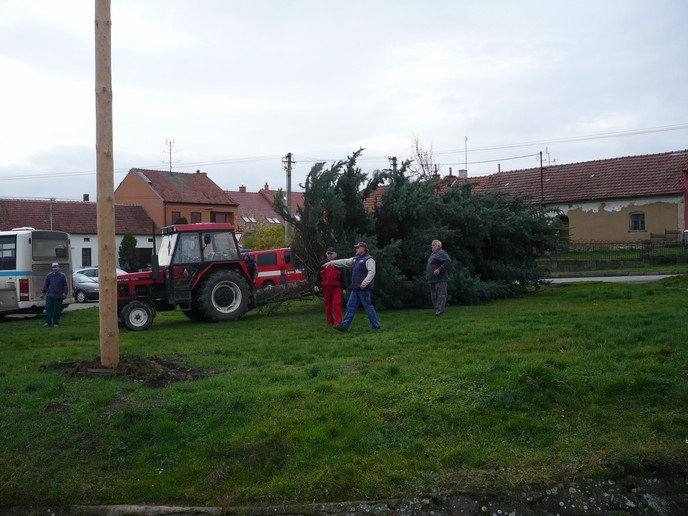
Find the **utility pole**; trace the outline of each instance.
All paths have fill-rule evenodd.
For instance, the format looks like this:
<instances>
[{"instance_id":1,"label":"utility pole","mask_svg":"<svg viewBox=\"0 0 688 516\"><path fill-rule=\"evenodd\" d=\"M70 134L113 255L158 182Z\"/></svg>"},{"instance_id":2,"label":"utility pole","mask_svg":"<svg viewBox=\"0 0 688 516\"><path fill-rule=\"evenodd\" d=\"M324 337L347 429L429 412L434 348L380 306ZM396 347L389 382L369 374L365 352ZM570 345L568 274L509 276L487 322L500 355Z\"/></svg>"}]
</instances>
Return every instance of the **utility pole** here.
<instances>
[{"instance_id":1,"label":"utility pole","mask_svg":"<svg viewBox=\"0 0 688 516\"><path fill-rule=\"evenodd\" d=\"M541 206L544 205L544 186L543 165L543 155L542 151L539 152L540 168L540 178L541 200Z\"/></svg>"},{"instance_id":2,"label":"utility pole","mask_svg":"<svg viewBox=\"0 0 688 516\"><path fill-rule=\"evenodd\" d=\"M95 0L95 81L96 115L97 205L97 224L99 259L99 299L100 304L99 319L101 363L104 367L114 369L119 365L119 332L117 318L117 310L115 262L116 250L114 195L113 123L112 114L111 30L111 0Z\"/></svg>"},{"instance_id":3,"label":"utility pole","mask_svg":"<svg viewBox=\"0 0 688 516\"><path fill-rule=\"evenodd\" d=\"M467 143L468 139L466 135L465 138L465 170L467 175L468 170L467 165Z\"/></svg>"},{"instance_id":4,"label":"utility pole","mask_svg":"<svg viewBox=\"0 0 688 516\"><path fill-rule=\"evenodd\" d=\"M291 216L291 176L292 168L295 163L293 160L293 155L289 152L283 159L282 163L285 170L287 174L286 178L287 190L286 203L287 213ZM288 245L291 241L291 223L285 219L285 239Z\"/></svg>"},{"instance_id":5,"label":"utility pole","mask_svg":"<svg viewBox=\"0 0 688 516\"><path fill-rule=\"evenodd\" d=\"M52 197L50 199L50 230L53 230L53 203L55 202L56 198Z\"/></svg>"}]
</instances>

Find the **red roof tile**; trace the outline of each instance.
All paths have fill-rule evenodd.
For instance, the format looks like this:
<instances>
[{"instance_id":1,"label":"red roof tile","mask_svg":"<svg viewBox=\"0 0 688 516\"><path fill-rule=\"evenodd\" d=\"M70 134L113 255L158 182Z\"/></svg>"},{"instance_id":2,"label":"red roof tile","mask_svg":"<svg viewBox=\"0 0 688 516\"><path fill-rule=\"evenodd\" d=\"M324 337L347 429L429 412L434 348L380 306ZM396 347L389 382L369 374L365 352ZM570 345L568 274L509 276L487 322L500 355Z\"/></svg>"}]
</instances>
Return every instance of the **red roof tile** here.
<instances>
[{"instance_id":1,"label":"red roof tile","mask_svg":"<svg viewBox=\"0 0 688 516\"><path fill-rule=\"evenodd\" d=\"M193 173L182 173L145 169L134 169L129 172L137 174L166 202L199 204L232 205L236 206L237 202L209 178L206 173L199 172Z\"/></svg>"},{"instance_id":2,"label":"red roof tile","mask_svg":"<svg viewBox=\"0 0 688 516\"><path fill-rule=\"evenodd\" d=\"M542 173L542 184L540 168L501 172L487 176L469 178L467 182L476 183L475 191L501 190L517 194L528 195L539 201L542 193L545 204L621 198L642 197L685 193L685 174L688 170L688 150L657 154L615 158L611 159L544 167Z\"/></svg>"},{"instance_id":3,"label":"red roof tile","mask_svg":"<svg viewBox=\"0 0 688 516\"><path fill-rule=\"evenodd\" d=\"M97 234L97 204L93 202L36 200L18 199L0 199L0 230L7 230L26 226L44 230L49 229L63 231L73 234ZM153 222L143 207L136 205L115 205L115 231L119 236L129 232L136 234L150 234L153 230ZM159 228L155 228L156 234Z\"/></svg>"},{"instance_id":4,"label":"red roof tile","mask_svg":"<svg viewBox=\"0 0 688 516\"><path fill-rule=\"evenodd\" d=\"M240 220L237 225L247 230L253 229L256 224L261 224L270 223L265 217L270 217L279 220L281 224L285 221L274 211L273 206L274 197L279 192L276 190L271 190L267 187L262 189L258 192L247 192L243 189L239 191L226 191L227 194L238 203ZM296 215L298 205L303 205L304 197L302 192L291 192L291 210L292 214ZM252 217L256 219L256 223L248 223L241 217ZM286 192L282 193L286 196Z\"/></svg>"}]
</instances>

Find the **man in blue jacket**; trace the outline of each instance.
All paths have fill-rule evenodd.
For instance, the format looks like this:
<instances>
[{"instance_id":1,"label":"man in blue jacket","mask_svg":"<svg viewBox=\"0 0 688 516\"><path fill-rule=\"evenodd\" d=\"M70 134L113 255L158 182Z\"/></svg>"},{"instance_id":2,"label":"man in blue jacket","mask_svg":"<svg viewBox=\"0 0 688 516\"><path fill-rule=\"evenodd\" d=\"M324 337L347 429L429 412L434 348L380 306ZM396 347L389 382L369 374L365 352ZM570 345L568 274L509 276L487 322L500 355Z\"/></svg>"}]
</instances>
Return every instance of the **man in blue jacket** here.
<instances>
[{"instance_id":1,"label":"man in blue jacket","mask_svg":"<svg viewBox=\"0 0 688 516\"><path fill-rule=\"evenodd\" d=\"M41 299L45 298L45 309L46 317L44 327L59 327L63 299L67 298L68 290L68 286L65 274L60 271L59 263L56 262L52 264L52 272L46 276L41 293Z\"/></svg>"},{"instance_id":2,"label":"man in blue jacket","mask_svg":"<svg viewBox=\"0 0 688 516\"><path fill-rule=\"evenodd\" d=\"M380 330L380 324L376 312L371 301L372 291L376 269L375 259L368 252L368 248L366 242L360 242L354 246L355 257L328 261L324 266L340 266L352 269L350 288L350 295L345 314L342 324L333 326L335 330L345 332L349 329L359 305L362 305L369 319L371 326L374 330Z\"/></svg>"},{"instance_id":3,"label":"man in blue jacket","mask_svg":"<svg viewBox=\"0 0 688 516\"><path fill-rule=\"evenodd\" d=\"M437 240L433 240L431 244L432 253L429 258L426 267L426 274L431 290L431 299L435 312L435 316L441 316L444 314L447 297L448 274L452 263L448 254L443 250L441 241Z\"/></svg>"}]
</instances>

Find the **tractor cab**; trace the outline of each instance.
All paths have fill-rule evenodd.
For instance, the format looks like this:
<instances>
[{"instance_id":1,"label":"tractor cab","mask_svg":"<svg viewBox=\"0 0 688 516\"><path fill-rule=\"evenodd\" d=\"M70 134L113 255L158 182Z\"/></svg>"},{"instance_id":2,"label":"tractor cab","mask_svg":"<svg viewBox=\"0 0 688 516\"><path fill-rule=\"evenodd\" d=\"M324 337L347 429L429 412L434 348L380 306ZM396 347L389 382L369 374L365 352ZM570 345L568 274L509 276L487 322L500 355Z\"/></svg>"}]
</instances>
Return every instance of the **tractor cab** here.
<instances>
[{"instance_id":1,"label":"tractor cab","mask_svg":"<svg viewBox=\"0 0 688 516\"><path fill-rule=\"evenodd\" d=\"M240 252L232 232L227 230L223 224L190 224L173 226L163 229L161 244L159 248L158 265L164 271L164 276L167 286L168 302L172 304L188 303L192 301L193 288L205 270L221 264L225 265L229 262L235 262L243 267L240 257Z\"/></svg>"}]
</instances>

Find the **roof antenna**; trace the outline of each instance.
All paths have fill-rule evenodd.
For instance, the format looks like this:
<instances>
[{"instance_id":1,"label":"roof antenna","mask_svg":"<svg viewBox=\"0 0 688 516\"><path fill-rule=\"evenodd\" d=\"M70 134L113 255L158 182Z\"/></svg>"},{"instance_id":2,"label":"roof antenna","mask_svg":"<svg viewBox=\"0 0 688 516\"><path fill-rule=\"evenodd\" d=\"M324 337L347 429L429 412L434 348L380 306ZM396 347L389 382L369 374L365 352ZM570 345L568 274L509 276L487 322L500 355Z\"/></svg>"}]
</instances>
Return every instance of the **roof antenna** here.
<instances>
[{"instance_id":1,"label":"roof antenna","mask_svg":"<svg viewBox=\"0 0 688 516\"><path fill-rule=\"evenodd\" d=\"M172 174L172 162L173 164L172 158L173 150L172 150L175 143L175 140L166 139L166 145L168 148L168 150L162 152L165 152L169 154L169 173ZM174 153L178 152L179 151L174 151ZM179 164L179 161L175 162ZM165 163L165 161L162 162Z\"/></svg>"}]
</instances>

